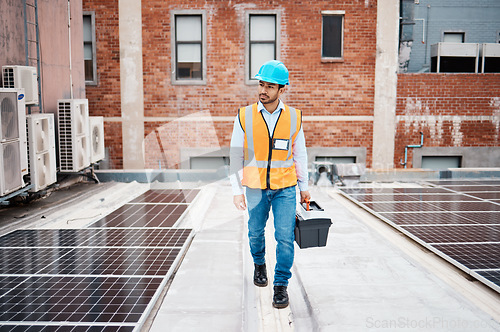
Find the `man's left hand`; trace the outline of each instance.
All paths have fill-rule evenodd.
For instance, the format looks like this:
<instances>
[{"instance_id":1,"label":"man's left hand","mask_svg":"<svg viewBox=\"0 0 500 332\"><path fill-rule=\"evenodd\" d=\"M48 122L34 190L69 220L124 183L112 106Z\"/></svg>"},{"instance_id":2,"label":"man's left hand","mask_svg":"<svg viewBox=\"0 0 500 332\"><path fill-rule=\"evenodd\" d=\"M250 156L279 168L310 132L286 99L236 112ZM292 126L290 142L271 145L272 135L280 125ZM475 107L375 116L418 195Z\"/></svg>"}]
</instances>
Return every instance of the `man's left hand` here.
<instances>
[{"instance_id":1,"label":"man's left hand","mask_svg":"<svg viewBox=\"0 0 500 332\"><path fill-rule=\"evenodd\" d=\"M311 195L310 195L309 191L300 191L301 201L301 203L305 203L305 202L310 200L311 199Z\"/></svg>"}]
</instances>

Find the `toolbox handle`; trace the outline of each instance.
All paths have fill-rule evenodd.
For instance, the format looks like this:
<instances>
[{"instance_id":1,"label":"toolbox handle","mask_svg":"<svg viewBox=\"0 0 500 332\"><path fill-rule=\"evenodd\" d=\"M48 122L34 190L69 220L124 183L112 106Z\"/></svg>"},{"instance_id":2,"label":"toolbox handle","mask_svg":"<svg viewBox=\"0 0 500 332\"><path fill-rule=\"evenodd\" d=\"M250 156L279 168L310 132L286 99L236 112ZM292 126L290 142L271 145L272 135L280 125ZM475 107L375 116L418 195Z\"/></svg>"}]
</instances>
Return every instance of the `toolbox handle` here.
<instances>
[{"instance_id":1,"label":"toolbox handle","mask_svg":"<svg viewBox=\"0 0 500 332\"><path fill-rule=\"evenodd\" d=\"M324 209L319 206L315 201L307 201L304 203L302 203L302 207L307 211L324 211Z\"/></svg>"}]
</instances>

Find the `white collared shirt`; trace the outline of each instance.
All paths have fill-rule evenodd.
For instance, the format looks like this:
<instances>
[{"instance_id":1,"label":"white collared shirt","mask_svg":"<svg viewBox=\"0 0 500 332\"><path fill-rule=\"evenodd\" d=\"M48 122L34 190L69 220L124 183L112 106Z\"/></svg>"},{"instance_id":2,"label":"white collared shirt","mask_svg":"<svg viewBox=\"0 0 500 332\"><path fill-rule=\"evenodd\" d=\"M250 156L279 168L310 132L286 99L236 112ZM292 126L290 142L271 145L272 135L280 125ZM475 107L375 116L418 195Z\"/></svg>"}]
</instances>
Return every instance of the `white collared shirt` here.
<instances>
[{"instance_id":1,"label":"white collared shirt","mask_svg":"<svg viewBox=\"0 0 500 332\"><path fill-rule=\"evenodd\" d=\"M244 153L243 149L244 143L244 132L241 126L237 115L234 122L231 142L230 145L230 180L234 195L239 195L244 193L243 187L240 180L242 175L241 172L244 165ZM305 139L302 125L292 145L293 158L297 175L299 191L308 191L308 182L307 153L305 143ZM276 110L272 113L268 112L262 103L258 101L258 109L262 114L267 125L271 136L273 135L275 127L281 111L284 110L284 103L280 100Z\"/></svg>"}]
</instances>

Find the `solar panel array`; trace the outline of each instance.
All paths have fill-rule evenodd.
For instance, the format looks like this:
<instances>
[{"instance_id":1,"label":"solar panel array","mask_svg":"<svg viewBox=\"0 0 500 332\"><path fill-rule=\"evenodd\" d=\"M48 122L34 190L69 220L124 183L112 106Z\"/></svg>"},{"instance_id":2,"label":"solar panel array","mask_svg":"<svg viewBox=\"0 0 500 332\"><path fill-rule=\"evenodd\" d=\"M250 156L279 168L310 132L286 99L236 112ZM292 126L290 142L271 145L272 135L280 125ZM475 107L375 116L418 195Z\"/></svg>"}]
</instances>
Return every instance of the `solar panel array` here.
<instances>
[{"instance_id":1,"label":"solar panel array","mask_svg":"<svg viewBox=\"0 0 500 332\"><path fill-rule=\"evenodd\" d=\"M0 237L0 331L107 331L132 332L140 329L183 256L193 236L193 230L174 227L198 194L199 190L151 190L119 208L100 220L83 229L30 229L18 230Z\"/></svg>"},{"instance_id":2,"label":"solar panel array","mask_svg":"<svg viewBox=\"0 0 500 332\"><path fill-rule=\"evenodd\" d=\"M463 180L441 180L426 182L431 187L411 188L344 188L340 190L342 194L362 207L469 274L500 293L500 181L496 180L473 181Z\"/></svg>"}]
</instances>

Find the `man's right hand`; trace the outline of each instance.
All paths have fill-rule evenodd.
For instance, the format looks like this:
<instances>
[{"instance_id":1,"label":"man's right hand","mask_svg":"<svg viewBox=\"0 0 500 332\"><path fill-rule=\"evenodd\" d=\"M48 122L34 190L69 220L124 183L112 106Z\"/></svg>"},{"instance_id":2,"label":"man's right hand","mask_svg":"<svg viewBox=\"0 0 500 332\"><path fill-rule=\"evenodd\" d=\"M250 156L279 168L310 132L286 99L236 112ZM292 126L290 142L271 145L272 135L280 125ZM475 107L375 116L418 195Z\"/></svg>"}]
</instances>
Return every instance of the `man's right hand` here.
<instances>
[{"instance_id":1,"label":"man's right hand","mask_svg":"<svg viewBox=\"0 0 500 332\"><path fill-rule=\"evenodd\" d=\"M242 195L235 195L233 198L233 202L237 209L240 210L246 210L247 206L245 201L245 197L244 194L240 194Z\"/></svg>"}]
</instances>

